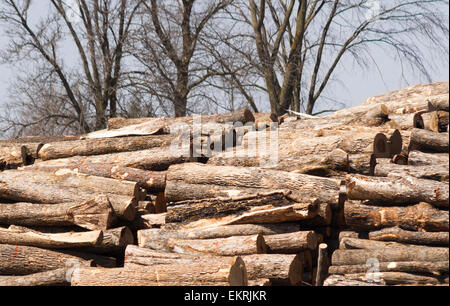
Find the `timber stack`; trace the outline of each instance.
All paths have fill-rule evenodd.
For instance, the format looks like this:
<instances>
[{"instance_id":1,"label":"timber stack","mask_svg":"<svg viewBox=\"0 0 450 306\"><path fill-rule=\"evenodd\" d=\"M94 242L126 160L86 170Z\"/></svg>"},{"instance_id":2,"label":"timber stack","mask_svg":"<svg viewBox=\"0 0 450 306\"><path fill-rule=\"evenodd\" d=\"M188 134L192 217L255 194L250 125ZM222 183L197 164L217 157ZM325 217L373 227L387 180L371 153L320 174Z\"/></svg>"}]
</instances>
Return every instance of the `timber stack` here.
<instances>
[{"instance_id":1,"label":"timber stack","mask_svg":"<svg viewBox=\"0 0 450 306\"><path fill-rule=\"evenodd\" d=\"M61 285L84 286L271 286L420 285L448 285L449 212L448 82L416 86L370 99L362 105L321 117L298 115L278 117L268 114L253 114L247 109L228 114L180 118L110 119L108 129L85 135L53 137L30 137L0 142L0 285L37 286Z\"/></svg>"}]
</instances>

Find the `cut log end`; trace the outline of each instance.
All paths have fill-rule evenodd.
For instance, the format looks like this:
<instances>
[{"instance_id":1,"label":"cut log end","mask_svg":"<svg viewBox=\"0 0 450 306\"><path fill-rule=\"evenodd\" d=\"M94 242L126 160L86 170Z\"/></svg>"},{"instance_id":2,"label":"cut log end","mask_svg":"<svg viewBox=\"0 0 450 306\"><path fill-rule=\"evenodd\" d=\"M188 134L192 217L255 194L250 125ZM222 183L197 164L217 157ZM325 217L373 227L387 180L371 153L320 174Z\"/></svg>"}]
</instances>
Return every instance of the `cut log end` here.
<instances>
[{"instance_id":1,"label":"cut log end","mask_svg":"<svg viewBox=\"0 0 450 306\"><path fill-rule=\"evenodd\" d=\"M246 269L245 264L242 258L240 257L236 257L233 264L230 269L230 274L228 279L229 281L229 285L232 286L248 286L247 270Z\"/></svg>"}]
</instances>

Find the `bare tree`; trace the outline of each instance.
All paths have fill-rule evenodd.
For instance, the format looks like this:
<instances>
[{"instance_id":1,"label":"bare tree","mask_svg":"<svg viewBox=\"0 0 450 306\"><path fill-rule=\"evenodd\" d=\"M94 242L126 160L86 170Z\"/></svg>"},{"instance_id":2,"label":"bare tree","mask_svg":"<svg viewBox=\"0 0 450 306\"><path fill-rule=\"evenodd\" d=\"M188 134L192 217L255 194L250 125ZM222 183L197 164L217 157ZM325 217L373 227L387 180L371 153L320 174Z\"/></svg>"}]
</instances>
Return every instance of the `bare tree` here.
<instances>
[{"instance_id":1,"label":"bare tree","mask_svg":"<svg viewBox=\"0 0 450 306\"><path fill-rule=\"evenodd\" d=\"M33 76L41 79L46 75L52 82L44 85L52 85L52 95L45 95L46 91L29 91L38 87L30 88L21 96L42 95L49 99L44 105L52 102L56 105L67 103L71 111L67 113L67 106L52 109L61 111L53 113L48 112L34 113L40 109L35 107L36 99L29 99L30 104L29 112L41 118L16 118L22 126L31 126L38 123L59 120L65 125L77 124L80 132L88 132L94 129L101 129L106 127L108 117L117 116L118 92L123 71L122 66L125 57L124 49L134 17L142 1L112 0L97 0L91 1L81 0L71 1L71 6L62 0L48 0L49 14L40 18L37 22L31 19L33 0L2 0L0 18L8 28L6 32L11 39L9 48L3 57L5 61L22 63L29 61L41 68ZM68 44L74 48L78 64L74 67L66 64L67 51L61 50ZM32 81L28 77L27 82Z\"/></svg>"},{"instance_id":2,"label":"bare tree","mask_svg":"<svg viewBox=\"0 0 450 306\"><path fill-rule=\"evenodd\" d=\"M264 79L271 106L271 112L281 115L291 108L299 112L303 103L307 114L313 114L315 106L332 78L343 58L350 56L363 68L369 67L373 51L376 46L387 50L396 55L401 69L408 64L412 68L428 78L432 67L419 47L420 43L426 42L441 53L448 55L448 22L444 13L440 12L439 7L448 6L448 1L440 0L420 0L416 1L340 0L326 1L322 0L261 0L257 3L253 0L242 1L236 9L241 20L253 29L253 40L258 51L259 67Z\"/></svg>"}]
</instances>

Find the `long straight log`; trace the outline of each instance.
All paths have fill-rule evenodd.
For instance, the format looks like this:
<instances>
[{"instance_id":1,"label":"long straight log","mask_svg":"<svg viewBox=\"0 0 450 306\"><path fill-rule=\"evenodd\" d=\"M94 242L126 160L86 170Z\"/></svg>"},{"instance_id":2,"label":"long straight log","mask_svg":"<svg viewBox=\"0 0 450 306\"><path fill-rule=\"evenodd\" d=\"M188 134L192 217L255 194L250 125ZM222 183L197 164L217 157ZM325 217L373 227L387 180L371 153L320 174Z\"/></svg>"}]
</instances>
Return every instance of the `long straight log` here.
<instances>
[{"instance_id":1,"label":"long straight log","mask_svg":"<svg viewBox=\"0 0 450 306\"><path fill-rule=\"evenodd\" d=\"M381 262L396 262L415 261L436 262L449 261L449 248L440 248L424 247L422 248L396 248L374 249L363 249L341 250L337 250L333 253L332 260L332 266L355 265L359 265L366 264L369 259L375 259Z\"/></svg>"},{"instance_id":2,"label":"long straight log","mask_svg":"<svg viewBox=\"0 0 450 306\"><path fill-rule=\"evenodd\" d=\"M8 169L14 169L23 165L26 163L26 154L27 150L25 146L16 146L12 147L0 147L0 171Z\"/></svg>"},{"instance_id":3,"label":"long straight log","mask_svg":"<svg viewBox=\"0 0 450 306\"><path fill-rule=\"evenodd\" d=\"M318 243L318 239L316 234L312 231L304 231L300 232L289 233L285 234L271 235L263 236L267 246L267 252L274 254L294 254L307 249L313 250L317 248Z\"/></svg>"},{"instance_id":4,"label":"long straight log","mask_svg":"<svg viewBox=\"0 0 450 306\"><path fill-rule=\"evenodd\" d=\"M367 279L360 277L348 277L348 275L331 275L325 280L324 285L326 287L355 287L382 286L386 286L386 282L381 278L373 279Z\"/></svg>"},{"instance_id":5,"label":"long straight log","mask_svg":"<svg viewBox=\"0 0 450 306\"><path fill-rule=\"evenodd\" d=\"M448 274L449 270L449 261L435 262L426 262L412 261L410 262L380 262L376 267L379 272L399 272L419 274L442 275ZM335 266L330 267L329 274L352 274L367 273L372 266L362 265L357 265Z\"/></svg>"},{"instance_id":6,"label":"long straight log","mask_svg":"<svg viewBox=\"0 0 450 306\"><path fill-rule=\"evenodd\" d=\"M58 159L76 156L87 156L108 154L113 153L137 151L161 147L168 147L179 135L160 135L158 136L126 137L120 138L89 139L83 140L48 143L43 146L39 151L39 156L43 161L47 160Z\"/></svg>"},{"instance_id":7,"label":"long straight log","mask_svg":"<svg viewBox=\"0 0 450 306\"><path fill-rule=\"evenodd\" d=\"M314 199L317 199L323 203L333 204L338 202L339 183L335 180L273 170L263 170L255 168L222 167L197 164L172 165L167 174L166 198L171 202L186 200L186 190L182 195L176 187L177 183L183 183L205 185L218 185L223 187L223 189L237 187L276 190L291 190L293 195L306 201ZM196 199L205 198L200 193Z\"/></svg>"},{"instance_id":8,"label":"long straight log","mask_svg":"<svg viewBox=\"0 0 450 306\"><path fill-rule=\"evenodd\" d=\"M423 249L428 247L414 245L408 244L404 244L396 242L389 242L369 240L367 239L352 238L346 237L348 238L343 238L340 242L340 249L372 249L395 248L419 248Z\"/></svg>"},{"instance_id":9,"label":"long straight log","mask_svg":"<svg viewBox=\"0 0 450 306\"><path fill-rule=\"evenodd\" d=\"M26 226L44 227L65 226L77 226L91 230L105 230L111 227L115 219L113 210L107 196L96 196L98 197L77 203L53 204L37 204L27 203L5 204L0 204L0 223L8 225L11 224Z\"/></svg>"},{"instance_id":10,"label":"long straight log","mask_svg":"<svg viewBox=\"0 0 450 306\"><path fill-rule=\"evenodd\" d=\"M425 113L420 115L422 123L423 124L422 129L423 129L437 133L441 133L448 132L447 128L449 123L449 113L447 112L439 111L435 111L433 112Z\"/></svg>"},{"instance_id":11,"label":"long straight log","mask_svg":"<svg viewBox=\"0 0 450 306\"><path fill-rule=\"evenodd\" d=\"M108 195L112 206L117 215L127 220L133 220L136 212L136 201L144 195L141 191L137 183L80 174L75 172L62 170L54 173L39 171L9 171L0 173L0 198L15 201L23 201L27 202L51 204L58 203L64 203L87 200L98 194L104 194Z\"/></svg>"},{"instance_id":12,"label":"long straight log","mask_svg":"<svg viewBox=\"0 0 450 306\"><path fill-rule=\"evenodd\" d=\"M86 253L103 254L115 254L122 254L128 245L134 244L134 237L132 231L127 227L116 228L107 230L103 232L103 237L98 244L77 249L80 251Z\"/></svg>"},{"instance_id":13,"label":"long straight log","mask_svg":"<svg viewBox=\"0 0 450 306\"><path fill-rule=\"evenodd\" d=\"M448 112L449 110L449 94L447 93L445 94L440 95L432 97L431 97L427 99L428 103L428 110L431 111L444 111Z\"/></svg>"},{"instance_id":14,"label":"long straight log","mask_svg":"<svg viewBox=\"0 0 450 306\"><path fill-rule=\"evenodd\" d=\"M447 153L435 153L433 154L425 153L418 151L411 151L409 152L408 161L408 165L415 166L441 165L449 165L449 154Z\"/></svg>"},{"instance_id":15,"label":"long straight log","mask_svg":"<svg viewBox=\"0 0 450 306\"><path fill-rule=\"evenodd\" d=\"M424 232L406 231L399 227L392 227L369 233L369 239L379 241L387 241L403 243L423 245L432 245L449 246L449 232Z\"/></svg>"},{"instance_id":16,"label":"long straight log","mask_svg":"<svg viewBox=\"0 0 450 306\"><path fill-rule=\"evenodd\" d=\"M296 232L300 230L300 225L285 223L287 224L271 224L257 225L253 224L231 225L215 225L204 228L180 230L152 229L138 231L138 240L140 246L156 250L164 250L168 249L167 241L171 238L182 239L192 239L196 240L201 239L205 239L228 238L234 236L248 236L261 234L262 235L272 235Z\"/></svg>"},{"instance_id":17,"label":"long straight log","mask_svg":"<svg viewBox=\"0 0 450 306\"><path fill-rule=\"evenodd\" d=\"M0 244L0 275L25 275L42 272L68 267L70 264L77 263L81 265L89 266L93 264L93 260L87 260L80 257L66 254L61 252L57 252L39 248L26 246L20 246Z\"/></svg>"},{"instance_id":18,"label":"long straight log","mask_svg":"<svg viewBox=\"0 0 450 306\"><path fill-rule=\"evenodd\" d=\"M398 226L406 230L415 231L442 232L449 231L449 212L438 209L427 203L421 203L417 205L408 207L383 207L367 205L348 201L345 205L345 212L346 222L349 228L359 231L373 231Z\"/></svg>"},{"instance_id":19,"label":"long straight log","mask_svg":"<svg viewBox=\"0 0 450 306\"><path fill-rule=\"evenodd\" d=\"M414 166L407 166L392 164L377 164L374 171L375 176L382 177L387 177L393 174L406 177L406 176L443 182L449 182L449 174L450 170L449 165L440 164L442 165Z\"/></svg>"},{"instance_id":20,"label":"long straight log","mask_svg":"<svg viewBox=\"0 0 450 306\"><path fill-rule=\"evenodd\" d=\"M441 153L449 153L449 137L448 133L437 133L430 131L418 129L412 129L411 140L409 149L410 151L417 150L428 152Z\"/></svg>"},{"instance_id":21,"label":"long straight log","mask_svg":"<svg viewBox=\"0 0 450 306\"><path fill-rule=\"evenodd\" d=\"M200 240L188 240L174 239L172 238L168 240L168 245L171 250L177 253L190 253L197 254L201 253L212 254L223 256L250 255L257 254L267 254L267 247L263 235L254 235L252 236L235 236L227 238Z\"/></svg>"},{"instance_id":22,"label":"long straight log","mask_svg":"<svg viewBox=\"0 0 450 306\"><path fill-rule=\"evenodd\" d=\"M378 283L389 286L400 285L436 285L440 283L438 279L431 277L399 272L378 272L380 273L358 274L347 274L343 276L344 280L342 284L348 285L358 283L365 284L370 287L373 282ZM374 281L374 279L378 279L379 281Z\"/></svg>"},{"instance_id":23,"label":"long straight log","mask_svg":"<svg viewBox=\"0 0 450 306\"><path fill-rule=\"evenodd\" d=\"M395 176L387 178L381 177L374 178L354 175L347 178L347 195L349 200L370 200L378 203L399 204L415 204L421 202L426 202L439 207L449 207L449 193L448 184L434 181L409 177L403 177Z\"/></svg>"},{"instance_id":24,"label":"long straight log","mask_svg":"<svg viewBox=\"0 0 450 306\"><path fill-rule=\"evenodd\" d=\"M24 276L0 276L0 287L4 286L11 287L38 287L61 286L65 286L70 285L70 281L68 279L68 275L70 272L69 268L62 268L55 270L44 272L32 274Z\"/></svg>"},{"instance_id":25,"label":"long straight log","mask_svg":"<svg viewBox=\"0 0 450 306\"><path fill-rule=\"evenodd\" d=\"M143 267L136 269L110 269L88 268L81 267L76 269L72 276L72 286L221 286L225 285L230 286L246 286L248 282L245 264L240 257L230 257L228 261L209 262L205 263L199 262L188 265L180 264L162 265Z\"/></svg>"},{"instance_id":26,"label":"long straight log","mask_svg":"<svg viewBox=\"0 0 450 306\"><path fill-rule=\"evenodd\" d=\"M31 246L45 248L61 249L78 248L98 245L103 238L103 233L99 231L76 233L48 234L41 233L29 230L27 231L6 230L0 228L0 244L5 244L25 246Z\"/></svg>"}]
</instances>

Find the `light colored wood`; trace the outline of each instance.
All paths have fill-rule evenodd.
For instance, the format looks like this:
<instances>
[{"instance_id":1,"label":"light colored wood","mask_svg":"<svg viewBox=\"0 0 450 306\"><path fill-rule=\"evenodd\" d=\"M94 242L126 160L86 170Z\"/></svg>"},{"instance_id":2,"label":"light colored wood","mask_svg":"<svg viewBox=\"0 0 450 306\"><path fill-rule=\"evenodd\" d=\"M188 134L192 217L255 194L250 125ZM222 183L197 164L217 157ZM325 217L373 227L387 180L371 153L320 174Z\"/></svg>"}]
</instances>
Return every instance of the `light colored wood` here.
<instances>
[{"instance_id":1,"label":"light colored wood","mask_svg":"<svg viewBox=\"0 0 450 306\"><path fill-rule=\"evenodd\" d=\"M450 173L449 165L442 164L433 166L434 165L420 166L406 166L394 164L376 164L374 175L380 177L387 177L393 174L400 176L408 176L423 179L433 180L443 182L449 182L449 171Z\"/></svg>"},{"instance_id":2,"label":"light colored wood","mask_svg":"<svg viewBox=\"0 0 450 306\"><path fill-rule=\"evenodd\" d=\"M446 165L448 168L449 162L449 154L447 153L435 153L433 154L425 153L418 151L411 151L409 152L408 161L408 165L415 166L441 165Z\"/></svg>"},{"instance_id":3,"label":"light colored wood","mask_svg":"<svg viewBox=\"0 0 450 306\"><path fill-rule=\"evenodd\" d=\"M435 262L426 262L410 261L408 262L381 262L375 267L381 272L393 272L416 273L425 274L438 276L448 274L449 270L449 261ZM372 266L364 264L362 265L334 266L330 267L329 272L331 274L352 274L367 273Z\"/></svg>"},{"instance_id":4,"label":"light colored wood","mask_svg":"<svg viewBox=\"0 0 450 306\"><path fill-rule=\"evenodd\" d=\"M315 282L315 286L323 286L323 283L325 278L328 273L329 260L328 257L328 245L323 243L319 245L318 252L317 270L316 275Z\"/></svg>"},{"instance_id":5,"label":"light colored wood","mask_svg":"<svg viewBox=\"0 0 450 306\"><path fill-rule=\"evenodd\" d=\"M387 241L423 245L432 245L449 246L449 232L426 232L406 231L399 227L392 227L369 233L369 239L373 240L382 241Z\"/></svg>"},{"instance_id":6,"label":"light colored wood","mask_svg":"<svg viewBox=\"0 0 450 306\"><path fill-rule=\"evenodd\" d=\"M282 234L274 235L269 235L263 236L267 246L267 252L274 254L295 254L307 249L314 250L317 248L318 242L318 238L316 234L312 231L302 231L298 232Z\"/></svg>"},{"instance_id":7,"label":"light colored wood","mask_svg":"<svg viewBox=\"0 0 450 306\"><path fill-rule=\"evenodd\" d=\"M432 131L423 130L419 129L412 129L411 140L409 150L411 151L416 150L433 152L438 153L449 153L449 137L448 133L436 133Z\"/></svg>"},{"instance_id":8,"label":"light colored wood","mask_svg":"<svg viewBox=\"0 0 450 306\"><path fill-rule=\"evenodd\" d=\"M62 268L55 270L22 276L0 276L0 287L34 287L63 286L70 285L70 269L68 268Z\"/></svg>"}]
</instances>

